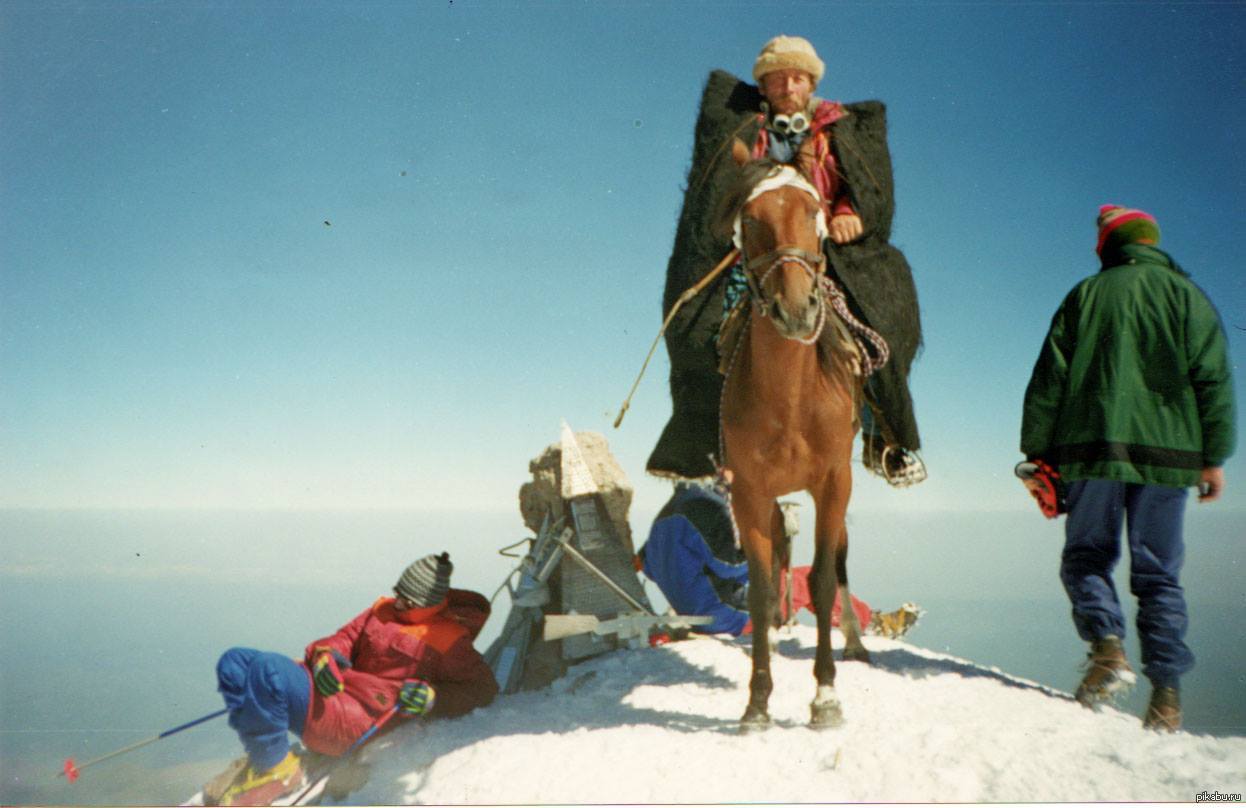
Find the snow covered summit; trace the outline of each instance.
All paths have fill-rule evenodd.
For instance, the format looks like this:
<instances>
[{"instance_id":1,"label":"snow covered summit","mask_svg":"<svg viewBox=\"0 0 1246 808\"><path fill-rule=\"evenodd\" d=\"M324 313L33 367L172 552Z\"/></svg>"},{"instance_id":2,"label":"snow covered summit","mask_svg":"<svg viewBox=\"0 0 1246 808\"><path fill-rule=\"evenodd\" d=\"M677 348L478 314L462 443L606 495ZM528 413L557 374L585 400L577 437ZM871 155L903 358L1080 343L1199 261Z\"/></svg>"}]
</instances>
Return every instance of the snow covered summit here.
<instances>
[{"instance_id":1,"label":"snow covered summit","mask_svg":"<svg viewBox=\"0 0 1246 808\"><path fill-rule=\"evenodd\" d=\"M1246 776L1246 739L1159 734L1142 730L1138 717L1111 710L1091 714L1063 693L958 659L880 637L865 637L874 664L837 662L837 685L846 715L843 727L819 732L806 727L813 690L814 628L798 626L783 635L772 659L775 688L770 704L774 727L742 736L735 725L746 703L750 667L748 639L700 638L649 649L620 651L583 663L545 690L504 697L462 719L402 727L367 752L373 766L367 784L347 798L356 804L940 801L1192 801L1201 790L1240 791Z\"/></svg>"}]
</instances>

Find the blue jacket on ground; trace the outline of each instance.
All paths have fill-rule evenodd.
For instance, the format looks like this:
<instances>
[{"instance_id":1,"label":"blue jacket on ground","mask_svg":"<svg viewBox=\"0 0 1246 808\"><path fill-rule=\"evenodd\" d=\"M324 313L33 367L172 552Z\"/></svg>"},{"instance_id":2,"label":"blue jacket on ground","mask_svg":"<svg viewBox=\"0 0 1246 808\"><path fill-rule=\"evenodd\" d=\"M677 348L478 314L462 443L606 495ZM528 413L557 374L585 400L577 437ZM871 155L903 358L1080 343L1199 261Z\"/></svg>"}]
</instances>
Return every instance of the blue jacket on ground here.
<instances>
[{"instance_id":1,"label":"blue jacket on ground","mask_svg":"<svg viewBox=\"0 0 1246 808\"><path fill-rule=\"evenodd\" d=\"M739 636L750 619L748 613L725 603L715 587L715 580L729 583L741 591L748 581L748 563L728 563L715 556L706 540L707 536L721 544L724 537L730 537L734 548L734 533L731 528L729 507L723 499L713 492L693 485L681 484L655 520L646 543L641 550L645 574L657 584L672 607L678 614L711 616L713 623L692 628L699 633L728 633Z\"/></svg>"}]
</instances>

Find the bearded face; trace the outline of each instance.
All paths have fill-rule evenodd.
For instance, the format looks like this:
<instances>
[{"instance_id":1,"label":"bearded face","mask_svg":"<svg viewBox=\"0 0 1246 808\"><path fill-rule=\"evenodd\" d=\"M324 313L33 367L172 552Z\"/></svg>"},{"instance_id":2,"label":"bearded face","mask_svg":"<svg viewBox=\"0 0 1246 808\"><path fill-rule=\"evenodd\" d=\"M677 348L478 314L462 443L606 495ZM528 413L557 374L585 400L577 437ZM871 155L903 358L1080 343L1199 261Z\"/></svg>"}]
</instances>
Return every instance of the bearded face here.
<instances>
[{"instance_id":1,"label":"bearded face","mask_svg":"<svg viewBox=\"0 0 1246 808\"><path fill-rule=\"evenodd\" d=\"M760 90L768 102L772 114L790 115L805 111L815 87L815 82L810 74L802 70L791 68L786 68L766 73L761 79Z\"/></svg>"}]
</instances>

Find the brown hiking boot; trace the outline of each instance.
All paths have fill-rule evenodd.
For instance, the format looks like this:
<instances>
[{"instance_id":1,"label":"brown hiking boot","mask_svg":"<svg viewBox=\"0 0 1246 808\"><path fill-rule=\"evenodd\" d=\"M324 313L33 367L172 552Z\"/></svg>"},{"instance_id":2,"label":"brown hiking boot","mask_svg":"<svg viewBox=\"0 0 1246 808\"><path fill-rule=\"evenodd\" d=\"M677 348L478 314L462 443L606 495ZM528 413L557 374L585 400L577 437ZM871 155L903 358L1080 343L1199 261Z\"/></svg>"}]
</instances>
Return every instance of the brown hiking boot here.
<instances>
[{"instance_id":1,"label":"brown hiking boot","mask_svg":"<svg viewBox=\"0 0 1246 808\"><path fill-rule=\"evenodd\" d=\"M1159 731L1176 732L1182 727L1182 714L1178 690L1173 687L1157 687L1153 690L1143 722L1143 728Z\"/></svg>"},{"instance_id":2,"label":"brown hiking boot","mask_svg":"<svg viewBox=\"0 0 1246 808\"><path fill-rule=\"evenodd\" d=\"M248 757L244 755L230 763L227 768L207 783L202 789L203 801L204 806L218 806L222 797L232 786L244 776L248 763Z\"/></svg>"},{"instance_id":3,"label":"brown hiking boot","mask_svg":"<svg viewBox=\"0 0 1246 808\"><path fill-rule=\"evenodd\" d=\"M299 756L291 749L284 759L270 769L258 773L252 766L248 765L243 776L234 782L220 798L219 806L269 806L278 798L293 794L306 786L306 777Z\"/></svg>"},{"instance_id":4,"label":"brown hiking boot","mask_svg":"<svg viewBox=\"0 0 1246 808\"><path fill-rule=\"evenodd\" d=\"M1114 700L1116 696L1128 691L1136 681L1136 676L1128 662L1120 639L1112 634L1092 642L1087 664L1088 669L1075 694L1077 701L1086 707L1093 708L1110 701Z\"/></svg>"}]
</instances>

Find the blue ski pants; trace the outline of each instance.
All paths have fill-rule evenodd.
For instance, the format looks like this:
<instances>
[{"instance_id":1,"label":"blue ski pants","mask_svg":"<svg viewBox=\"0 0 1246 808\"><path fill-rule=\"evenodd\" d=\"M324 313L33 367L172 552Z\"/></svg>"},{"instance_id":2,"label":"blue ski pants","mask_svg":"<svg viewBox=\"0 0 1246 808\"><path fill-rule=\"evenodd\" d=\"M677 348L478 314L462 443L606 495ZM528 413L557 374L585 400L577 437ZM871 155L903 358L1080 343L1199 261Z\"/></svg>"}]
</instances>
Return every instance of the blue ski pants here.
<instances>
[{"instance_id":1,"label":"blue ski pants","mask_svg":"<svg viewBox=\"0 0 1246 808\"><path fill-rule=\"evenodd\" d=\"M218 689L229 711L228 723L238 734L246 750L252 767L258 772L267 771L285 758L289 750L288 732L302 733L311 695L311 682L306 669L297 662L284 655L245 648L231 648L222 655L217 664Z\"/></svg>"},{"instance_id":2,"label":"blue ski pants","mask_svg":"<svg viewBox=\"0 0 1246 808\"><path fill-rule=\"evenodd\" d=\"M1069 483L1066 540L1059 574L1072 604L1072 617L1081 638L1089 642L1110 635L1125 638L1125 621L1111 574L1121 554L1121 527L1125 523L1130 555L1130 590L1138 600L1137 627L1141 644L1143 672L1155 687L1178 685L1179 677L1193 668L1195 657L1184 641L1189 621L1179 574L1184 560L1183 519L1188 492L1183 488L1092 479Z\"/></svg>"}]
</instances>

